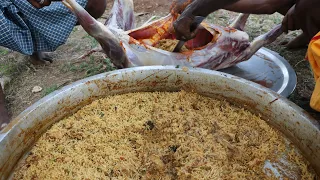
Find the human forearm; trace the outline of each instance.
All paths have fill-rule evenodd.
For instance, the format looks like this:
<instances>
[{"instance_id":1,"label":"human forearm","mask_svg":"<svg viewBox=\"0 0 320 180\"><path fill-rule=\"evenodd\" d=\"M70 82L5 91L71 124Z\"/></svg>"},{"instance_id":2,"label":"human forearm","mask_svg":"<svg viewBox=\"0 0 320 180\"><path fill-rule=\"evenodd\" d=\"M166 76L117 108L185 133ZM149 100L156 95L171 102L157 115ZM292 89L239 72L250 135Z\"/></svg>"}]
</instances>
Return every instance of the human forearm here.
<instances>
[{"instance_id":1,"label":"human forearm","mask_svg":"<svg viewBox=\"0 0 320 180\"><path fill-rule=\"evenodd\" d=\"M242 13L253 14L272 14L276 12L285 13L287 12L282 12L282 8L287 10L293 5L295 0L240 0L235 3L227 6L224 9L231 11Z\"/></svg>"},{"instance_id":2,"label":"human forearm","mask_svg":"<svg viewBox=\"0 0 320 180\"><path fill-rule=\"evenodd\" d=\"M226 7L226 6L236 2L239 0L200 0L195 0L190 4L189 4L183 12L183 14L189 14L195 16L200 16L205 17L209 15L211 13L219 9Z\"/></svg>"}]
</instances>

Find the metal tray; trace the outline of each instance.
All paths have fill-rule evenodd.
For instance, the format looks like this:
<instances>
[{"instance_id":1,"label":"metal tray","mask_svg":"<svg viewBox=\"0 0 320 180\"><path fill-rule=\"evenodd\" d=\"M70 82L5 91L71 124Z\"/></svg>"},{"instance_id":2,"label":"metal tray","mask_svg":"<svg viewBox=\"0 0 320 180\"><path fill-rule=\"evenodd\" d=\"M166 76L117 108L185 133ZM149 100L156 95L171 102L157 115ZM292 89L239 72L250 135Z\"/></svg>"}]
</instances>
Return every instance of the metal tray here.
<instances>
[{"instance_id":1,"label":"metal tray","mask_svg":"<svg viewBox=\"0 0 320 180\"><path fill-rule=\"evenodd\" d=\"M80 108L96 99L107 96L117 94L122 94L130 92L165 91L191 90L207 97L226 99L236 105L240 105L245 109L259 115L264 119L268 119L267 123L278 130L295 145L310 163L316 172L320 175L320 124L306 113L305 111L286 98L271 90L255 83L229 74L200 68L190 68L186 69L173 66L143 66L112 71L105 73L93 76L80 80L51 93L34 104L24 111L0 132L0 180L5 180L10 174L19 161L20 157L29 152L30 147L37 141L38 137L50 127L54 123L75 112ZM264 168L269 168L272 173L277 177L285 175L290 176L289 179L297 179L295 175L301 171L295 169L294 163L287 164L282 157L279 161L274 160L267 161Z\"/></svg>"},{"instance_id":2,"label":"metal tray","mask_svg":"<svg viewBox=\"0 0 320 180\"><path fill-rule=\"evenodd\" d=\"M286 60L277 53L266 48L262 48L257 52L247 61L240 63L235 66L221 70L220 71L240 77L244 78L244 79L252 81L270 89L280 94L285 97L288 97L294 90L296 86L297 82L297 78L296 74L294 70Z\"/></svg>"}]
</instances>

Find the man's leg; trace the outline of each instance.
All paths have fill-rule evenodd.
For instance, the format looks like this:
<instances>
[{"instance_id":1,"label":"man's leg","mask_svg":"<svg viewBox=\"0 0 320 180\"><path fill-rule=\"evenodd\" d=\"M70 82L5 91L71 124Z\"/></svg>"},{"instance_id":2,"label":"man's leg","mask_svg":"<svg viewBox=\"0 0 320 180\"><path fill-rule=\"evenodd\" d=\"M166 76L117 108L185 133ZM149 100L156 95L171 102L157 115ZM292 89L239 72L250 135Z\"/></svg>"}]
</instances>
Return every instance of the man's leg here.
<instances>
[{"instance_id":1,"label":"man's leg","mask_svg":"<svg viewBox=\"0 0 320 180\"><path fill-rule=\"evenodd\" d=\"M11 121L10 120L9 117L8 112L5 106L5 98L4 93L2 89L1 84L0 85L0 130L7 124Z\"/></svg>"},{"instance_id":2,"label":"man's leg","mask_svg":"<svg viewBox=\"0 0 320 180\"><path fill-rule=\"evenodd\" d=\"M53 62L52 57L51 57L47 54L44 52L34 52L33 55L30 56L30 62L35 65L39 65L44 64L47 62L53 63L51 62Z\"/></svg>"},{"instance_id":3,"label":"man's leg","mask_svg":"<svg viewBox=\"0 0 320 180\"><path fill-rule=\"evenodd\" d=\"M288 49L293 49L307 47L311 39L307 37L305 33L303 33L301 34L289 42L284 44ZM294 4L290 4L290 6L284 7L278 10L277 12L278 12L283 15L287 15L286 14L288 11L293 5Z\"/></svg>"}]
</instances>

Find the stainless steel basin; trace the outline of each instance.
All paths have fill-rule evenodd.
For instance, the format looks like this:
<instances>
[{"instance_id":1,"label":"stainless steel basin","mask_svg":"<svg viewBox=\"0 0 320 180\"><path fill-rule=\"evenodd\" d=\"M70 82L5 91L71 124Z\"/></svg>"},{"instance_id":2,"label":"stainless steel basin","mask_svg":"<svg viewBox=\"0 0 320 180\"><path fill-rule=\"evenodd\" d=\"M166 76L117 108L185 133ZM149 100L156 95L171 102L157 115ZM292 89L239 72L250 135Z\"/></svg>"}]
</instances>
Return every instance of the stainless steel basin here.
<instances>
[{"instance_id":1,"label":"stainless steel basin","mask_svg":"<svg viewBox=\"0 0 320 180\"><path fill-rule=\"evenodd\" d=\"M198 93L206 96L218 98L224 98L253 112L261 114L264 119L269 119L268 123L279 130L300 149L303 154L319 175L320 173L320 125L300 108L296 105L278 94L258 84L230 75L221 72L195 68L178 68L170 66L149 66L124 69L101 74L81 80L65 87L45 97L24 111L3 130L0 133L0 175L1 179L7 179L13 169L21 157L28 151L43 132L54 123L71 114L80 108L94 100L109 95L141 91L163 91L194 90Z\"/></svg>"}]
</instances>

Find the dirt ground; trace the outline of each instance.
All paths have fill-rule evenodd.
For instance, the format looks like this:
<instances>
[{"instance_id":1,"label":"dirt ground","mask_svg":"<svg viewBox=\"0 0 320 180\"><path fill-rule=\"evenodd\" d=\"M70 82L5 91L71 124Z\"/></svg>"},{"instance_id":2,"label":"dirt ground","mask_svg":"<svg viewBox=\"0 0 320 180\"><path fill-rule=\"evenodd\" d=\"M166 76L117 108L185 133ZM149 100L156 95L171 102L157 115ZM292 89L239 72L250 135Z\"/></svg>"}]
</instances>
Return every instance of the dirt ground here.
<instances>
[{"instance_id":1,"label":"dirt ground","mask_svg":"<svg viewBox=\"0 0 320 180\"><path fill-rule=\"evenodd\" d=\"M33 66L28 61L28 57L1 47L0 48L0 73L11 78L11 81L5 86L5 91L7 102L7 106L12 116L15 117L29 106L44 96L70 83L88 76L108 71L113 70L109 60L103 53L96 53L84 59L78 59L78 57L87 52L92 48L98 45L96 41L90 37L80 26L76 26L66 43L50 54L54 59L54 63L41 66ZM309 101L314 85L314 80L307 61L304 60L306 48L293 51L289 51L281 45L282 42L287 41L297 36L301 32L297 31L279 37L277 41L266 47L277 52L286 59L296 71L298 78L298 84L296 89L289 99L307 111L316 119L320 119L320 114L312 111L309 105ZM140 25L152 16L164 16L169 12L171 1L167 0L162 0L155 3L148 0L134 0L137 26ZM269 16L265 15L251 15L246 25L245 31L253 38L269 30L275 25L281 23L282 16L277 13ZM238 14L236 13L220 10L208 16L207 21L217 24L224 25L230 24ZM99 21L104 22L108 15L112 4L109 0L108 7L104 15ZM43 90L37 93L33 93L32 88L39 85Z\"/></svg>"}]
</instances>

